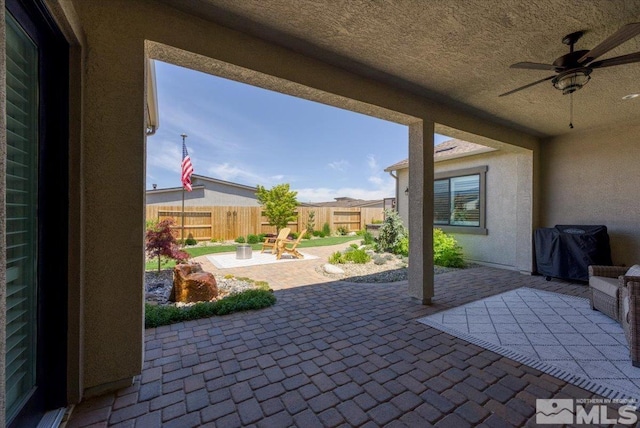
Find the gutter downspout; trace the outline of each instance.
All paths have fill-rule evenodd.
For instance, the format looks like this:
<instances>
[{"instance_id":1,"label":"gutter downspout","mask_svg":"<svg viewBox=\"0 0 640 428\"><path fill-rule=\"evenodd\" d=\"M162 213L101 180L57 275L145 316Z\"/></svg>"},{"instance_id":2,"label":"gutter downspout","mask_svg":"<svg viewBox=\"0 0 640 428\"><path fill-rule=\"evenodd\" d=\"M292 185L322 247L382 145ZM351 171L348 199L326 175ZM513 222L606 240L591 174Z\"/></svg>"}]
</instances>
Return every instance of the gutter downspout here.
<instances>
[{"instance_id":1,"label":"gutter downspout","mask_svg":"<svg viewBox=\"0 0 640 428\"><path fill-rule=\"evenodd\" d=\"M398 212L399 200L399 183L398 176L393 174L393 170L392 170L388 172L395 180L395 211Z\"/></svg>"},{"instance_id":2,"label":"gutter downspout","mask_svg":"<svg viewBox=\"0 0 640 428\"><path fill-rule=\"evenodd\" d=\"M147 71L146 106L147 114L146 135L149 136L154 135L159 126L158 100L157 96L156 83L155 64L152 59L147 59L146 67Z\"/></svg>"}]
</instances>

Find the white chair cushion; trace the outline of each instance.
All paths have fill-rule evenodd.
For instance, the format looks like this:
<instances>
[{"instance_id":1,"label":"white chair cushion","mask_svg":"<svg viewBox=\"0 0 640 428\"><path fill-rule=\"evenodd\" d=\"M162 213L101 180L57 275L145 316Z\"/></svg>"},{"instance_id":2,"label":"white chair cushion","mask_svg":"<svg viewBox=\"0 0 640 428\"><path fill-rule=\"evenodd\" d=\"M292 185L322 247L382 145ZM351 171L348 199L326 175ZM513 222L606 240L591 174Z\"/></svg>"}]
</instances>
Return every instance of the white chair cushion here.
<instances>
[{"instance_id":1,"label":"white chair cushion","mask_svg":"<svg viewBox=\"0 0 640 428\"><path fill-rule=\"evenodd\" d=\"M640 276L640 265L636 264L636 265L631 266L625 275L628 276Z\"/></svg>"},{"instance_id":2,"label":"white chair cushion","mask_svg":"<svg viewBox=\"0 0 640 428\"><path fill-rule=\"evenodd\" d=\"M589 286L609 296L613 297L617 297L620 286L620 284L617 278L612 278L596 276L589 277Z\"/></svg>"}]
</instances>

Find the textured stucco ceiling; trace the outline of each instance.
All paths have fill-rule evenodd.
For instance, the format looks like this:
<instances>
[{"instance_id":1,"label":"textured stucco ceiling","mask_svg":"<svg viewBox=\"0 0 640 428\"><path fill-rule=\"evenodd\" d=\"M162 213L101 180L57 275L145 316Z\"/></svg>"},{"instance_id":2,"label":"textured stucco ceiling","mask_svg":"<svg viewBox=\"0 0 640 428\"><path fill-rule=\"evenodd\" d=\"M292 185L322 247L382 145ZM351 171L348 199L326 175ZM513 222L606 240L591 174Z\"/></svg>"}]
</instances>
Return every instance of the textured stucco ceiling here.
<instances>
[{"instance_id":1,"label":"textured stucco ceiling","mask_svg":"<svg viewBox=\"0 0 640 428\"><path fill-rule=\"evenodd\" d=\"M241 0L161 0L182 10L259 37L361 74L397 85L485 117L545 136L569 133L569 96L564 96L547 82L500 99L499 94L553 74L547 71L509 69L509 65L521 61L549 63L569 50L561 41L566 34L581 30L586 32L575 49L590 49L625 24L640 21L640 0L387 0ZM574 125L580 129L640 121L640 97L630 101L620 99L627 94L640 92L640 63L594 70L590 83L574 94ZM640 51L640 35L604 55L601 59Z\"/></svg>"}]
</instances>

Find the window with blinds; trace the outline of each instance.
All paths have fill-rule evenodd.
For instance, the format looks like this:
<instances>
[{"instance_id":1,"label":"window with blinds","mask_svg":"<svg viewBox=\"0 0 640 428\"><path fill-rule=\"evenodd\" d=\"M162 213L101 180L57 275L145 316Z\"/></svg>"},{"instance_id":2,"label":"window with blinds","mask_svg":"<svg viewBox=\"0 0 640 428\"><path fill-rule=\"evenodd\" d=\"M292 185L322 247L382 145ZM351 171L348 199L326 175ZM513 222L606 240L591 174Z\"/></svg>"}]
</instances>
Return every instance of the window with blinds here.
<instances>
[{"instance_id":1,"label":"window with blinds","mask_svg":"<svg viewBox=\"0 0 640 428\"><path fill-rule=\"evenodd\" d=\"M36 312L37 268L36 264L37 236L37 170L38 148L38 48L8 12L6 18L6 114L7 127L6 192L6 257L7 263L6 332L6 398L7 420L11 419L33 392L36 381Z\"/></svg>"},{"instance_id":2,"label":"window with blinds","mask_svg":"<svg viewBox=\"0 0 640 428\"><path fill-rule=\"evenodd\" d=\"M434 224L439 225L443 225L476 227L480 226L480 174L467 175L469 176L453 177L434 181Z\"/></svg>"}]
</instances>

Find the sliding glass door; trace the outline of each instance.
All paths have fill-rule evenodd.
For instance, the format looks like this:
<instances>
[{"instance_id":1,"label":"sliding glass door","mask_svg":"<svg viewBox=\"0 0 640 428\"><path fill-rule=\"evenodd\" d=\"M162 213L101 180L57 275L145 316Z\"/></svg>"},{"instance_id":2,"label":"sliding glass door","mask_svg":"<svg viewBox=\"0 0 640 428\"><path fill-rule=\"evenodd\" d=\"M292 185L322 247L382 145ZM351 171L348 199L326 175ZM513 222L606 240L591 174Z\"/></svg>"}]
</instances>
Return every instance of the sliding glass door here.
<instances>
[{"instance_id":1,"label":"sliding glass door","mask_svg":"<svg viewBox=\"0 0 640 428\"><path fill-rule=\"evenodd\" d=\"M7 426L35 426L46 411L66 403L66 347L67 245L68 197L66 120L68 85L68 46L60 43L60 35L54 32L44 4L38 0L7 0L5 13L6 43L6 137L7 142L5 186L6 214L6 310L5 393Z\"/></svg>"},{"instance_id":2,"label":"sliding glass door","mask_svg":"<svg viewBox=\"0 0 640 428\"><path fill-rule=\"evenodd\" d=\"M36 383L37 238L38 132L38 68L37 47L11 15L6 16L6 57L7 67L6 92L7 148L6 171L7 284L6 377L6 405L8 418L12 419L33 393Z\"/></svg>"}]
</instances>

